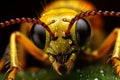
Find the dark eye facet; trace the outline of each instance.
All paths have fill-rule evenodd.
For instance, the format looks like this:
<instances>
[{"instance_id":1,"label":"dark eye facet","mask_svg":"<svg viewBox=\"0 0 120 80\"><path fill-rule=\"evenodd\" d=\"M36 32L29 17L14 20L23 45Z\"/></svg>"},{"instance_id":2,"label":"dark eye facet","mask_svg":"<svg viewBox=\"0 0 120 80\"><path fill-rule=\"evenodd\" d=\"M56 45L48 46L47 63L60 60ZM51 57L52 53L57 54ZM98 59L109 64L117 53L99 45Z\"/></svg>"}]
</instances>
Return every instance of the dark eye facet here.
<instances>
[{"instance_id":1,"label":"dark eye facet","mask_svg":"<svg viewBox=\"0 0 120 80\"><path fill-rule=\"evenodd\" d=\"M46 32L45 28L41 25L37 24L34 24L31 30L31 37L36 46L41 49L44 49L46 41Z\"/></svg>"},{"instance_id":2,"label":"dark eye facet","mask_svg":"<svg viewBox=\"0 0 120 80\"><path fill-rule=\"evenodd\" d=\"M76 34L76 38L79 45L80 46L81 46L85 45L90 38L91 33L91 29L89 23L84 19L79 19L76 23L76 32L75 30Z\"/></svg>"}]
</instances>

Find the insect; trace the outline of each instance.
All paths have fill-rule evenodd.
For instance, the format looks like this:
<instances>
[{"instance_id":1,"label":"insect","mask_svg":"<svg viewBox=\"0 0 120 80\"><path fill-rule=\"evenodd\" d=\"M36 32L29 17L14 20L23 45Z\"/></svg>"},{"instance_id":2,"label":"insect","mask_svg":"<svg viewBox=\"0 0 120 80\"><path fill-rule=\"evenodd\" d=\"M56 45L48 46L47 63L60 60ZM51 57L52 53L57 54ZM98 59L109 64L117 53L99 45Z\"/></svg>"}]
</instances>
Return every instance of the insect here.
<instances>
[{"instance_id":1,"label":"insect","mask_svg":"<svg viewBox=\"0 0 120 80\"><path fill-rule=\"evenodd\" d=\"M92 26L89 20L92 19L91 17L103 15L104 16L113 16L120 17L120 12L95 10L93 10L90 5L88 10L83 9L77 10L80 8L76 9L76 8L60 6L59 8L49 10L50 6L49 8L48 6L39 19L33 18L20 18L12 19L9 21L2 22L0 23L0 27L3 27L12 25L17 24L21 24L22 22L23 31L26 27L26 32L30 33L31 39L27 38L25 35L18 31L12 33L10 37L10 54L9 52L10 58L10 70L11 70L8 77L8 80L14 80L16 74L20 67L19 62L17 51L17 42L21 44L29 53L39 60L44 62L48 62L52 64L53 67L59 75L62 75L64 71L68 74L70 73L76 59L81 57L88 60L94 60L103 57L110 49L112 45L115 41L115 45L113 53L111 59L116 70L118 75L120 76L120 71L119 66L120 68L119 54L120 48L119 50L120 38L120 29L118 28L114 29L113 31L97 49L93 50L90 48L91 44L89 43L91 40L92 31L91 26ZM4 59L0 61L0 65L4 64ZM63 1L59 1L59 4L64 4ZM70 4L72 2L70 1L65 1ZM78 1L74 1L75 4L79 3ZM55 5L52 4L53 8ZM24 63L24 61L22 62L20 63Z\"/></svg>"}]
</instances>

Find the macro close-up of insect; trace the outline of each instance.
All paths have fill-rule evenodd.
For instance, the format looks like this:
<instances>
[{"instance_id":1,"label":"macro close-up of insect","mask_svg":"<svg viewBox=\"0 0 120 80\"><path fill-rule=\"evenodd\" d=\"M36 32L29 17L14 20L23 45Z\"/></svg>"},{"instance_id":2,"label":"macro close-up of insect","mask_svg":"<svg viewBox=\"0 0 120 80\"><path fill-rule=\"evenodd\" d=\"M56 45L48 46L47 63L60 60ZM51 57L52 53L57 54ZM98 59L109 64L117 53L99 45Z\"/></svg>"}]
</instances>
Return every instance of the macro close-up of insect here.
<instances>
[{"instance_id":1,"label":"macro close-up of insect","mask_svg":"<svg viewBox=\"0 0 120 80\"><path fill-rule=\"evenodd\" d=\"M112 26L112 23L107 23L110 25L106 28L107 21L106 24L104 20L107 16L110 19L117 18L117 20L112 20L112 22L116 22L120 21L120 9L118 10L103 9L98 9L93 5L91 0L60 0L48 1L42 0L44 1L38 1L41 6L40 10L36 10L37 7L33 9L33 13L35 10L35 14L31 13L34 16L26 15L22 15L25 11L21 11L22 5L18 5L19 1L15 4L18 6L18 13L23 16L18 15L10 14L8 15L15 15L10 17L5 18L0 16L1 20L0 21L0 35L1 39L0 44L1 48L0 57L0 79L15 80L42 80L40 79L50 80L59 79L55 77L58 77L63 80L75 77L70 80L76 79L74 80L102 80L105 75L110 72L114 74L117 77L113 77L111 80L120 80L120 27L119 29L120 24ZM26 79L25 76L21 79L17 79L17 76L25 74L24 71L32 71L32 77L34 72L39 72L39 74L43 74L45 77L31 79L31 77ZM96 76L98 71L101 73L102 77ZM89 74L87 77L82 79L82 75L87 75ZM104 65L104 67L100 68L99 67L100 64ZM91 78L87 78L91 76L92 75L97 77ZM107 70L104 64L108 64L107 65L108 69ZM53 70L53 79L51 77L52 72ZM4 40L8 40L8 42L3 42ZM90 69L91 73L87 72ZM88 67L89 63L92 65ZM24 10L27 12L26 7ZM108 32L107 29L111 29ZM97 65L97 68L93 67ZM20 3L25 3L24 1ZM103 28L106 29L107 30L103 30ZM113 66L109 68L108 66ZM46 73L44 73L45 71L46 69ZM95 69L95 73L93 73ZM106 72L106 74L102 73ZM28 11L29 13L29 8ZM35 57L35 62L34 60Z\"/></svg>"}]
</instances>

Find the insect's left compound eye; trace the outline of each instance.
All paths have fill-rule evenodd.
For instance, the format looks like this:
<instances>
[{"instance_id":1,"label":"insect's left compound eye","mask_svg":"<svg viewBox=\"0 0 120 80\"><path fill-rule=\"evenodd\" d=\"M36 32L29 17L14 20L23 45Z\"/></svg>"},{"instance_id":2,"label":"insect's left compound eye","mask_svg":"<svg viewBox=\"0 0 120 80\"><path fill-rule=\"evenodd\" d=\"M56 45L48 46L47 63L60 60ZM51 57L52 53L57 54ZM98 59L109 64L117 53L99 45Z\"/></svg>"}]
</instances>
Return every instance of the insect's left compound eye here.
<instances>
[{"instance_id":1,"label":"insect's left compound eye","mask_svg":"<svg viewBox=\"0 0 120 80\"><path fill-rule=\"evenodd\" d=\"M76 38L77 42L79 45L79 46L83 46L85 43L86 45L86 43L89 39L91 34L91 30L90 25L85 19L79 19L76 23L76 31L75 29L76 34Z\"/></svg>"},{"instance_id":2,"label":"insect's left compound eye","mask_svg":"<svg viewBox=\"0 0 120 80\"><path fill-rule=\"evenodd\" d=\"M37 24L34 24L31 30L31 37L36 46L41 49L44 49L46 41L46 32L45 28L41 25Z\"/></svg>"}]
</instances>

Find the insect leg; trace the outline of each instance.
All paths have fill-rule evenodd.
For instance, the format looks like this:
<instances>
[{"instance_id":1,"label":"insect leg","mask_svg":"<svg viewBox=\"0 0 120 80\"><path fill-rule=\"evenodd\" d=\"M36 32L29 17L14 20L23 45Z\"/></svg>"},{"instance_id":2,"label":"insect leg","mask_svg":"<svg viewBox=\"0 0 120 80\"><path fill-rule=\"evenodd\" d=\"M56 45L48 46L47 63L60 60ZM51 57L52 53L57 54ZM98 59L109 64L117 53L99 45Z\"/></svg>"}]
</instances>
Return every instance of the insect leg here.
<instances>
[{"instance_id":1,"label":"insect leg","mask_svg":"<svg viewBox=\"0 0 120 80\"><path fill-rule=\"evenodd\" d=\"M118 28L114 29L113 31L106 39L103 43L97 50L93 51L92 56L93 56L92 59L96 59L100 58L106 54L110 49L113 45L115 41L115 44L111 59L113 63L113 64L115 67L117 73L120 77L120 29Z\"/></svg>"},{"instance_id":2,"label":"insect leg","mask_svg":"<svg viewBox=\"0 0 120 80\"><path fill-rule=\"evenodd\" d=\"M114 66L119 77L120 75L120 29L117 31L118 35L117 33L117 38L115 44L114 50L112 56L112 58L111 58Z\"/></svg>"},{"instance_id":3,"label":"insect leg","mask_svg":"<svg viewBox=\"0 0 120 80\"><path fill-rule=\"evenodd\" d=\"M25 48L26 49L34 56L38 59L45 62L46 61L47 63L48 59L48 57L49 56L45 55L45 53L34 45L34 43L31 43L33 42L29 40L29 39L19 32L14 32L16 33L12 33L10 39L10 67L11 71L8 77L8 80L12 80L10 79L14 80L15 74L16 74L19 67L18 56L17 55L16 42L18 42L24 46Z\"/></svg>"},{"instance_id":4,"label":"insect leg","mask_svg":"<svg viewBox=\"0 0 120 80\"><path fill-rule=\"evenodd\" d=\"M1 59L0 62L0 70L2 70L5 64L5 59Z\"/></svg>"}]
</instances>

